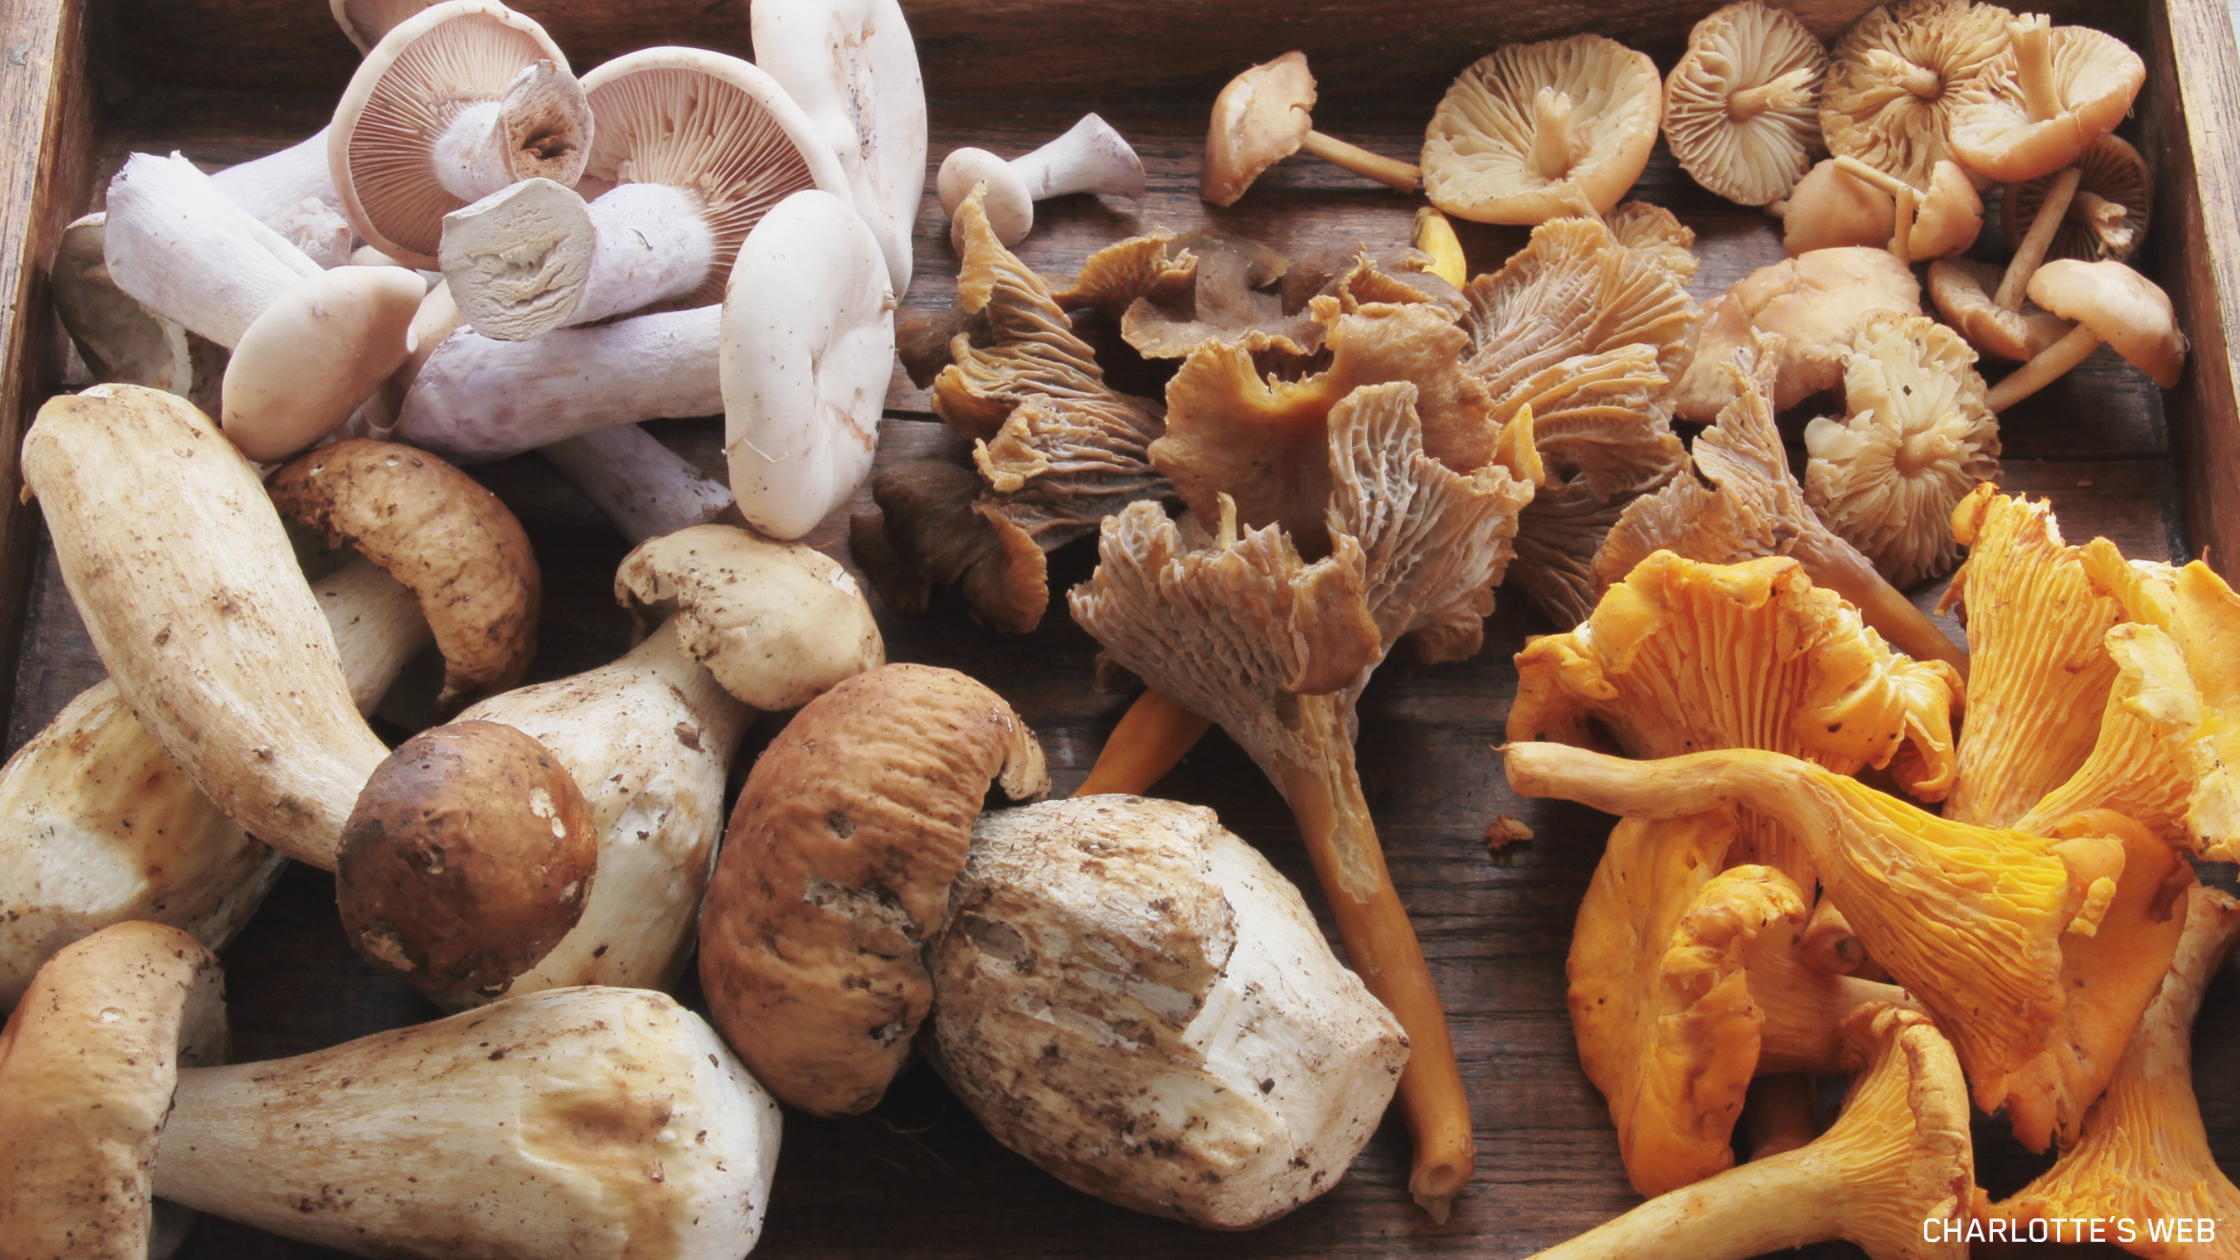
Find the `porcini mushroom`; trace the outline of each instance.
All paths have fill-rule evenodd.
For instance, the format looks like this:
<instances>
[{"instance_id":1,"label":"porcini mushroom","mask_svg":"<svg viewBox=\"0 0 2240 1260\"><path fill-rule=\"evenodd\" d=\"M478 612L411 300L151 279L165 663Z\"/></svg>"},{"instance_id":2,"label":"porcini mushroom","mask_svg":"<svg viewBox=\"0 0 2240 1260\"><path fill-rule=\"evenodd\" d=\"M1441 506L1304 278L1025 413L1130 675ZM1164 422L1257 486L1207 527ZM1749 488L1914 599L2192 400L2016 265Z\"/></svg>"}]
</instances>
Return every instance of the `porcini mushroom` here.
<instances>
[{"instance_id":1,"label":"porcini mushroom","mask_svg":"<svg viewBox=\"0 0 2240 1260\"><path fill-rule=\"evenodd\" d=\"M1218 95L1213 106L1201 179L1203 199L1220 207L1234 204L1266 168L1304 148L1309 153L1404 193L1413 192L1423 175L1416 166L1378 155L1314 130L1310 113L1317 100L1316 84L1303 52L1293 51L1239 73Z\"/></svg>"},{"instance_id":2,"label":"porcini mushroom","mask_svg":"<svg viewBox=\"0 0 2240 1260\"><path fill-rule=\"evenodd\" d=\"M1093 112L1060 137L1019 158L1006 160L982 148L964 147L951 151L937 172L936 191L945 213L954 216L956 206L980 184L987 185L985 208L998 241L1007 246L1017 245L1032 230L1035 201L1079 193L1103 193L1138 201L1145 193L1145 179L1141 162L1124 138Z\"/></svg>"},{"instance_id":3,"label":"porcini mushroom","mask_svg":"<svg viewBox=\"0 0 2240 1260\"><path fill-rule=\"evenodd\" d=\"M2188 345L2164 291L2124 264L2110 260L2087 262L2063 259L2045 264L2029 279L2029 298L2058 317L2076 321L2076 328L1994 386L1986 400L1992 412L2002 411L2055 381L2105 342L2164 389L2175 388L2183 371Z\"/></svg>"},{"instance_id":4,"label":"porcini mushroom","mask_svg":"<svg viewBox=\"0 0 2240 1260\"><path fill-rule=\"evenodd\" d=\"M2097 140L2074 161L2080 180L2044 252L2046 257L2129 262L2142 242L2151 219L2152 187L2144 159L2130 143L2112 133ZM2020 241L2030 234L2057 178L2058 173L2008 186L2001 205L2001 230L2009 241Z\"/></svg>"},{"instance_id":5,"label":"porcini mushroom","mask_svg":"<svg viewBox=\"0 0 2240 1260\"><path fill-rule=\"evenodd\" d=\"M1829 61L1824 45L1792 13L1752 0L1739 0L1703 18L1690 32L1688 50L1664 82L1663 133L1679 164L1704 187L1741 205L1764 206L1786 197L1822 149L1817 108Z\"/></svg>"},{"instance_id":6,"label":"porcini mushroom","mask_svg":"<svg viewBox=\"0 0 2240 1260\"><path fill-rule=\"evenodd\" d=\"M1272 865L1200 807L1125 796L1096 796L992 812L978 819L945 928L927 951L937 998L932 1026L934 1062L951 1086L997 1138L1074 1187L1133 1209L1213 1228L1252 1229L1288 1212L1334 1187L1378 1123L1409 1054L1400 1025L1334 957L1302 898Z\"/></svg>"},{"instance_id":7,"label":"porcini mushroom","mask_svg":"<svg viewBox=\"0 0 2240 1260\"><path fill-rule=\"evenodd\" d=\"M1434 205L1452 215L1480 222L1530 225L1589 210L1598 215L1611 210L1638 179L1655 144L1663 109L1663 83L1649 57L1596 34L1531 44L1503 46L1465 69L1450 87L1427 128L1422 158L1426 193Z\"/></svg>"},{"instance_id":8,"label":"porcini mushroom","mask_svg":"<svg viewBox=\"0 0 2240 1260\"><path fill-rule=\"evenodd\" d=\"M1870 9L1835 44L1820 110L1821 128L1832 154L1853 157L1917 188L1927 187L1937 161L1954 157L1950 134L1961 88L1978 77L2007 47L2009 10L1975 0L1904 0Z\"/></svg>"},{"instance_id":9,"label":"porcini mushroom","mask_svg":"<svg viewBox=\"0 0 2240 1260\"><path fill-rule=\"evenodd\" d=\"M1752 332L1780 334L1778 372L1768 399L1775 410L1786 410L1818 391L1834 386L1841 378L1852 341L1877 312L1921 315L1920 285L1906 265L1885 249L1853 247L1817 250L1757 270L1706 306L1697 350L1678 386L1676 418L1696 422L1711 421L1738 396L1727 369L1734 351L1752 345Z\"/></svg>"},{"instance_id":10,"label":"porcini mushroom","mask_svg":"<svg viewBox=\"0 0 2240 1260\"><path fill-rule=\"evenodd\" d=\"M2103 32L2080 26L2054 27L2045 15L2030 15L2008 23L2008 46L1956 90L1950 117L1950 143L1956 158L1992 180L2010 184L2039 178L2071 165L2094 143L2121 122L2145 79L2144 63L2128 46Z\"/></svg>"}]
</instances>

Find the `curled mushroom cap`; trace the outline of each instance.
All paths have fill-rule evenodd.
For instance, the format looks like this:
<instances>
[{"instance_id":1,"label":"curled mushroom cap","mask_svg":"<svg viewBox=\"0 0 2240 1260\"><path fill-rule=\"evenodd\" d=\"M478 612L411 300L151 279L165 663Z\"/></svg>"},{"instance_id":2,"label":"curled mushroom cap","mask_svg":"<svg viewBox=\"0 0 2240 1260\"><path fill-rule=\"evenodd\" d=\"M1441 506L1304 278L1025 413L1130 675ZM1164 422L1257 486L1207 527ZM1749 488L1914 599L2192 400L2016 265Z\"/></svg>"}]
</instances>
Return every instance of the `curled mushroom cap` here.
<instances>
[{"instance_id":1,"label":"curled mushroom cap","mask_svg":"<svg viewBox=\"0 0 2240 1260\"><path fill-rule=\"evenodd\" d=\"M1427 128L1422 163L1429 200L1449 214L1481 222L1530 225L1590 208L1598 215L1613 209L1640 176L1655 142L1663 108L1662 83L1650 58L1601 36L1584 34L1560 40L1501 47L1464 70L1447 92Z\"/></svg>"},{"instance_id":2,"label":"curled mushroom cap","mask_svg":"<svg viewBox=\"0 0 2240 1260\"><path fill-rule=\"evenodd\" d=\"M985 687L952 670L892 664L852 678L806 705L756 762L734 810L702 917L700 974L717 1028L779 1098L821 1115L857 1114L874 1106L903 1062L932 1001L932 983L919 952L945 922L952 883L964 866L973 823L992 780L1013 800L1039 798L1050 786L1040 744L1006 702Z\"/></svg>"},{"instance_id":3,"label":"curled mushroom cap","mask_svg":"<svg viewBox=\"0 0 2240 1260\"><path fill-rule=\"evenodd\" d=\"M1953 157L1950 133L1961 87L1976 78L2007 47L2009 10L1975 0L1905 0L1868 11L1835 45L1819 118L1830 152L1857 159L1918 188L1927 187L1937 161Z\"/></svg>"},{"instance_id":4,"label":"curled mushroom cap","mask_svg":"<svg viewBox=\"0 0 2240 1260\"><path fill-rule=\"evenodd\" d=\"M1809 457L1804 480L1808 502L1829 528L1864 554L1894 586L1904 589L1950 571L1960 557L1948 524L1953 508L1980 482L1998 480L1998 421L1984 405L1985 385L1973 366L1976 356L1955 332L1925 316L1878 316L1856 340L1844 376L1846 419L1816 418L1806 425L1805 442Z\"/></svg>"},{"instance_id":5,"label":"curled mushroom cap","mask_svg":"<svg viewBox=\"0 0 2240 1260\"><path fill-rule=\"evenodd\" d=\"M1779 370L1770 402L1781 411L1839 382L1853 339L1878 312L1920 315L1920 285L1908 267L1885 249L1852 247L1818 250L1755 271L1705 308L1704 325L1696 354L1680 383L1676 415L1681 420L1708 421L1737 396L1725 369L1735 350L1751 343L1751 331L1779 334Z\"/></svg>"},{"instance_id":6,"label":"curled mushroom cap","mask_svg":"<svg viewBox=\"0 0 2240 1260\"><path fill-rule=\"evenodd\" d=\"M2109 35L2084 27L2055 27L2041 14L2011 24L2009 46L1955 92L1950 135L1954 154L1975 171L2000 182L2015 183L2047 176L2075 162L2090 146L2121 122L2145 79L2144 63L2129 47Z\"/></svg>"},{"instance_id":7,"label":"curled mushroom cap","mask_svg":"<svg viewBox=\"0 0 2240 1260\"><path fill-rule=\"evenodd\" d=\"M1232 205L1267 167L1297 151L1312 127L1311 110L1316 100L1316 84L1303 53L1294 51L1240 73L1224 89L1214 104L1201 182L1204 199L1216 205Z\"/></svg>"},{"instance_id":8,"label":"curled mushroom cap","mask_svg":"<svg viewBox=\"0 0 2240 1260\"><path fill-rule=\"evenodd\" d=\"M1073 1186L1130 1208L1214 1228L1249 1229L1284 1214L1335 1186L1385 1111L1409 1051L1399 1024L1334 957L1300 894L1255 850L1219 826L1210 810L1170 802L1105 794L983 814L943 932L927 953L940 999L933 1018L937 1067L995 1137Z\"/></svg>"},{"instance_id":9,"label":"curled mushroom cap","mask_svg":"<svg viewBox=\"0 0 2240 1260\"><path fill-rule=\"evenodd\" d=\"M2140 247L2151 220L2152 187L2144 159L2130 143L2112 134L2101 137L2075 159L2081 178L2060 226L2055 231L2045 257L2089 260L2106 259L2128 262ZM2055 178L2051 175L2009 186L2002 201L2001 226L2006 240L2021 241L2027 234Z\"/></svg>"},{"instance_id":10,"label":"curled mushroom cap","mask_svg":"<svg viewBox=\"0 0 2240 1260\"><path fill-rule=\"evenodd\" d=\"M1784 198L1808 169L1822 147L1817 106L1828 63L1827 51L1794 14L1753 0L1739 0L1702 19L1691 31L1688 50L1665 81L1663 132L1679 164L1704 187L1739 204L1762 206Z\"/></svg>"},{"instance_id":11,"label":"curled mushroom cap","mask_svg":"<svg viewBox=\"0 0 2240 1260\"><path fill-rule=\"evenodd\" d=\"M2001 267L1961 257L1939 258L1929 268L1929 291L1938 312L1982 354L2014 362L2027 361L2060 341L2071 330L2071 323L2030 302L2011 312L1994 299L2004 271Z\"/></svg>"}]
</instances>

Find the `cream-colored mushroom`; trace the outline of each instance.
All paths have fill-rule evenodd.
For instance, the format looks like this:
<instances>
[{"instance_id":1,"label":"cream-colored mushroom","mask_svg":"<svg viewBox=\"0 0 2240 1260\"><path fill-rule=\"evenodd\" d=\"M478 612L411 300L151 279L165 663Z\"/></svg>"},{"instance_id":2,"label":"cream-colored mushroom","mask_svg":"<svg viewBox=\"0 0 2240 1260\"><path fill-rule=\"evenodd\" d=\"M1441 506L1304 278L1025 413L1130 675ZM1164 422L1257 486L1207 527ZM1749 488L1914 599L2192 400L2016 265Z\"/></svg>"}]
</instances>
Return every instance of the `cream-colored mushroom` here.
<instances>
[{"instance_id":1,"label":"cream-colored mushroom","mask_svg":"<svg viewBox=\"0 0 2240 1260\"><path fill-rule=\"evenodd\" d=\"M2034 179L2067 167L2124 119L2145 79L2145 67L2138 55L2116 38L2082 26L2054 27L2045 15L2030 15L2008 24L2008 47L1954 93L1950 138L1955 157L1985 177L2009 184Z\"/></svg>"},{"instance_id":2,"label":"cream-colored mushroom","mask_svg":"<svg viewBox=\"0 0 2240 1260\"><path fill-rule=\"evenodd\" d=\"M195 350L188 332L176 321L157 314L117 287L109 274L104 250L105 214L95 213L76 219L63 230L50 275L54 307L96 383L143 384L188 397L209 393L208 365L198 374Z\"/></svg>"},{"instance_id":3,"label":"cream-colored mushroom","mask_svg":"<svg viewBox=\"0 0 2240 1260\"><path fill-rule=\"evenodd\" d=\"M2002 268L1963 257L1948 257L1933 262L1928 273L1930 296L1940 315L1984 355L2015 362L2026 361L2061 340L2073 327L2069 322L2026 300L2011 308L1996 300L2003 276Z\"/></svg>"},{"instance_id":4,"label":"cream-colored mushroom","mask_svg":"<svg viewBox=\"0 0 2240 1260\"><path fill-rule=\"evenodd\" d=\"M1688 50L1665 81L1663 131L1675 158L1704 187L1739 204L1763 206L1785 198L1823 150L1816 107L1829 62L1826 49L1793 13L1752 0L1739 0L1707 16L1691 30Z\"/></svg>"},{"instance_id":5,"label":"cream-colored mushroom","mask_svg":"<svg viewBox=\"0 0 2240 1260\"><path fill-rule=\"evenodd\" d=\"M1920 285L1908 268L1887 250L1852 247L1813 251L1757 270L1706 306L1698 349L1678 387L1676 419L1710 422L1739 395L1727 368L1735 351L1753 345L1753 332L1779 334L1778 369L1771 403L1775 410L1785 409L1838 382L1852 339L1879 312L1920 315Z\"/></svg>"},{"instance_id":6,"label":"cream-colored mushroom","mask_svg":"<svg viewBox=\"0 0 2240 1260\"><path fill-rule=\"evenodd\" d=\"M1900 0L1868 10L1836 43L1821 106L1820 122L1831 153L1855 158L1917 187L1926 186L1938 161L1953 157L1950 132L1959 89L1979 76L2007 46L2006 25L2014 15L1997 5L1969 0Z\"/></svg>"},{"instance_id":7,"label":"cream-colored mushroom","mask_svg":"<svg viewBox=\"0 0 2240 1260\"><path fill-rule=\"evenodd\" d=\"M2041 267L2029 280L2029 298L2057 316L2077 321L2074 329L1993 387L1986 403L1995 412L2002 411L2062 377L2104 342L2164 389L2174 388L2183 372L2188 346L2166 293L2122 262L2057 260Z\"/></svg>"},{"instance_id":8,"label":"cream-colored mushroom","mask_svg":"<svg viewBox=\"0 0 2240 1260\"><path fill-rule=\"evenodd\" d=\"M935 184L944 212L951 215L976 186L986 184L984 209L1000 243L1014 246L1032 230L1035 201L1078 193L1105 193L1137 201L1146 188L1141 162L1125 138L1093 112L1060 137L1017 159L1006 160L982 148L956 148L944 159Z\"/></svg>"},{"instance_id":9,"label":"cream-colored mushroom","mask_svg":"<svg viewBox=\"0 0 2240 1260\"><path fill-rule=\"evenodd\" d=\"M2073 197L2061 216L2045 251L2045 257L2129 262L2142 243L2151 219L2152 186L2145 160L2130 143L2112 133L2102 137L2075 160L2080 178ZM2003 234L2012 242L2030 235L2060 173L2009 186L2002 199L2001 220Z\"/></svg>"},{"instance_id":10,"label":"cream-colored mushroom","mask_svg":"<svg viewBox=\"0 0 2240 1260\"><path fill-rule=\"evenodd\" d=\"M1428 127L1422 157L1426 192L1433 204L1452 215L1481 222L1530 225L1569 214L1609 212L1639 177L1656 140L1663 109L1662 81L1649 57L1596 34L1531 44L1504 46L1467 67L1447 92Z\"/></svg>"},{"instance_id":11,"label":"cream-colored mushroom","mask_svg":"<svg viewBox=\"0 0 2240 1260\"><path fill-rule=\"evenodd\" d=\"M585 433L540 448L539 453L608 517L625 539L633 544L717 519L734 501L729 489L634 423Z\"/></svg>"},{"instance_id":12,"label":"cream-colored mushroom","mask_svg":"<svg viewBox=\"0 0 2240 1260\"><path fill-rule=\"evenodd\" d=\"M1267 167L1302 150L1402 192L1413 192L1423 173L1415 166L1371 152L1313 129L1310 111L1317 102L1316 83L1303 53L1294 51L1241 72L1225 86L1214 102L1201 177L1201 196L1212 205L1233 205Z\"/></svg>"}]
</instances>

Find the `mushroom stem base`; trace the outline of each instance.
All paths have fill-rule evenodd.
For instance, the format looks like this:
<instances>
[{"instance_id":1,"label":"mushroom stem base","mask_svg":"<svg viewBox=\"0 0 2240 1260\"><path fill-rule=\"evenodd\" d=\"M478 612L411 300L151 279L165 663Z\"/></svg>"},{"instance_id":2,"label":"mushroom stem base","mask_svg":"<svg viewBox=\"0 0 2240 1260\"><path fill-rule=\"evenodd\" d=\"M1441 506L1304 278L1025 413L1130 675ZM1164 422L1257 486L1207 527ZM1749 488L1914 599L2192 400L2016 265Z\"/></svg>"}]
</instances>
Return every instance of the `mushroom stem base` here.
<instances>
[{"instance_id":1,"label":"mushroom stem base","mask_svg":"<svg viewBox=\"0 0 2240 1260\"><path fill-rule=\"evenodd\" d=\"M1087 778L1072 794L1078 796L1112 793L1141 794L1160 781L1205 734L1213 723L1187 710L1156 691L1147 689L1139 696L1109 736Z\"/></svg>"},{"instance_id":2,"label":"mushroom stem base","mask_svg":"<svg viewBox=\"0 0 2240 1260\"><path fill-rule=\"evenodd\" d=\"M1317 131L1309 131L1301 145L1303 150L1352 172L1376 180L1404 193L1414 192L1421 179L1421 170L1417 166L1380 155Z\"/></svg>"},{"instance_id":3,"label":"mushroom stem base","mask_svg":"<svg viewBox=\"0 0 2240 1260\"><path fill-rule=\"evenodd\" d=\"M1985 406L1998 414L2042 389L2074 368L2093 352L2104 340L2088 325L2080 323L2070 333L2034 357L1992 388L1986 395Z\"/></svg>"}]
</instances>

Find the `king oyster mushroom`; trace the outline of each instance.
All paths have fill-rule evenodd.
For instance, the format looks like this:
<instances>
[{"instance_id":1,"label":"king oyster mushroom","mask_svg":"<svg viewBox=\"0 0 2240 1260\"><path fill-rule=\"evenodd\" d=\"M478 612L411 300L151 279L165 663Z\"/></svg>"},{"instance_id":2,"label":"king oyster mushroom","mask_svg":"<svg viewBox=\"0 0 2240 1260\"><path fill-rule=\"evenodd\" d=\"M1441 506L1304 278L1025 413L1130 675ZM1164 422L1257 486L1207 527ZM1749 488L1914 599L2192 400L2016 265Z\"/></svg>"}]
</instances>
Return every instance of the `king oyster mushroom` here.
<instances>
[{"instance_id":1,"label":"king oyster mushroom","mask_svg":"<svg viewBox=\"0 0 2240 1260\"><path fill-rule=\"evenodd\" d=\"M1213 1228L1253 1229L1332 1189L1376 1127L1409 1055L1398 1023L1335 958L1296 888L1205 808L1127 796L1089 796L982 814L952 893L948 923L926 952L936 994L930 1055L945 1079L997 1139L1078 1189L1124 1206Z\"/></svg>"},{"instance_id":2,"label":"king oyster mushroom","mask_svg":"<svg viewBox=\"0 0 2240 1260\"><path fill-rule=\"evenodd\" d=\"M1428 127L1421 159L1428 198L1445 213L1480 222L1531 225L1568 214L1609 212L1638 179L1655 144L1663 110L1662 81L1649 57L1597 35L1585 34L1533 44L1503 46L1464 69L1444 96Z\"/></svg>"},{"instance_id":3,"label":"king oyster mushroom","mask_svg":"<svg viewBox=\"0 0 2240 1260\"><path fill-rule=\"evenodd\" d=\"M1079 193L1105 193L1138 201L1145 193L1142 163L1126 140L1099 116L1091 112L1060 137L1017 159L1005 160L984 149L966 147L953 150L942 162L935 185L944 212L953 216L957 205L979 185L987 185L984 208L1000 243L1014 246L1032 230L1035 201ZM961 242L961 234L952 233L953 242Z\"/></svg>"}]
</instances>

